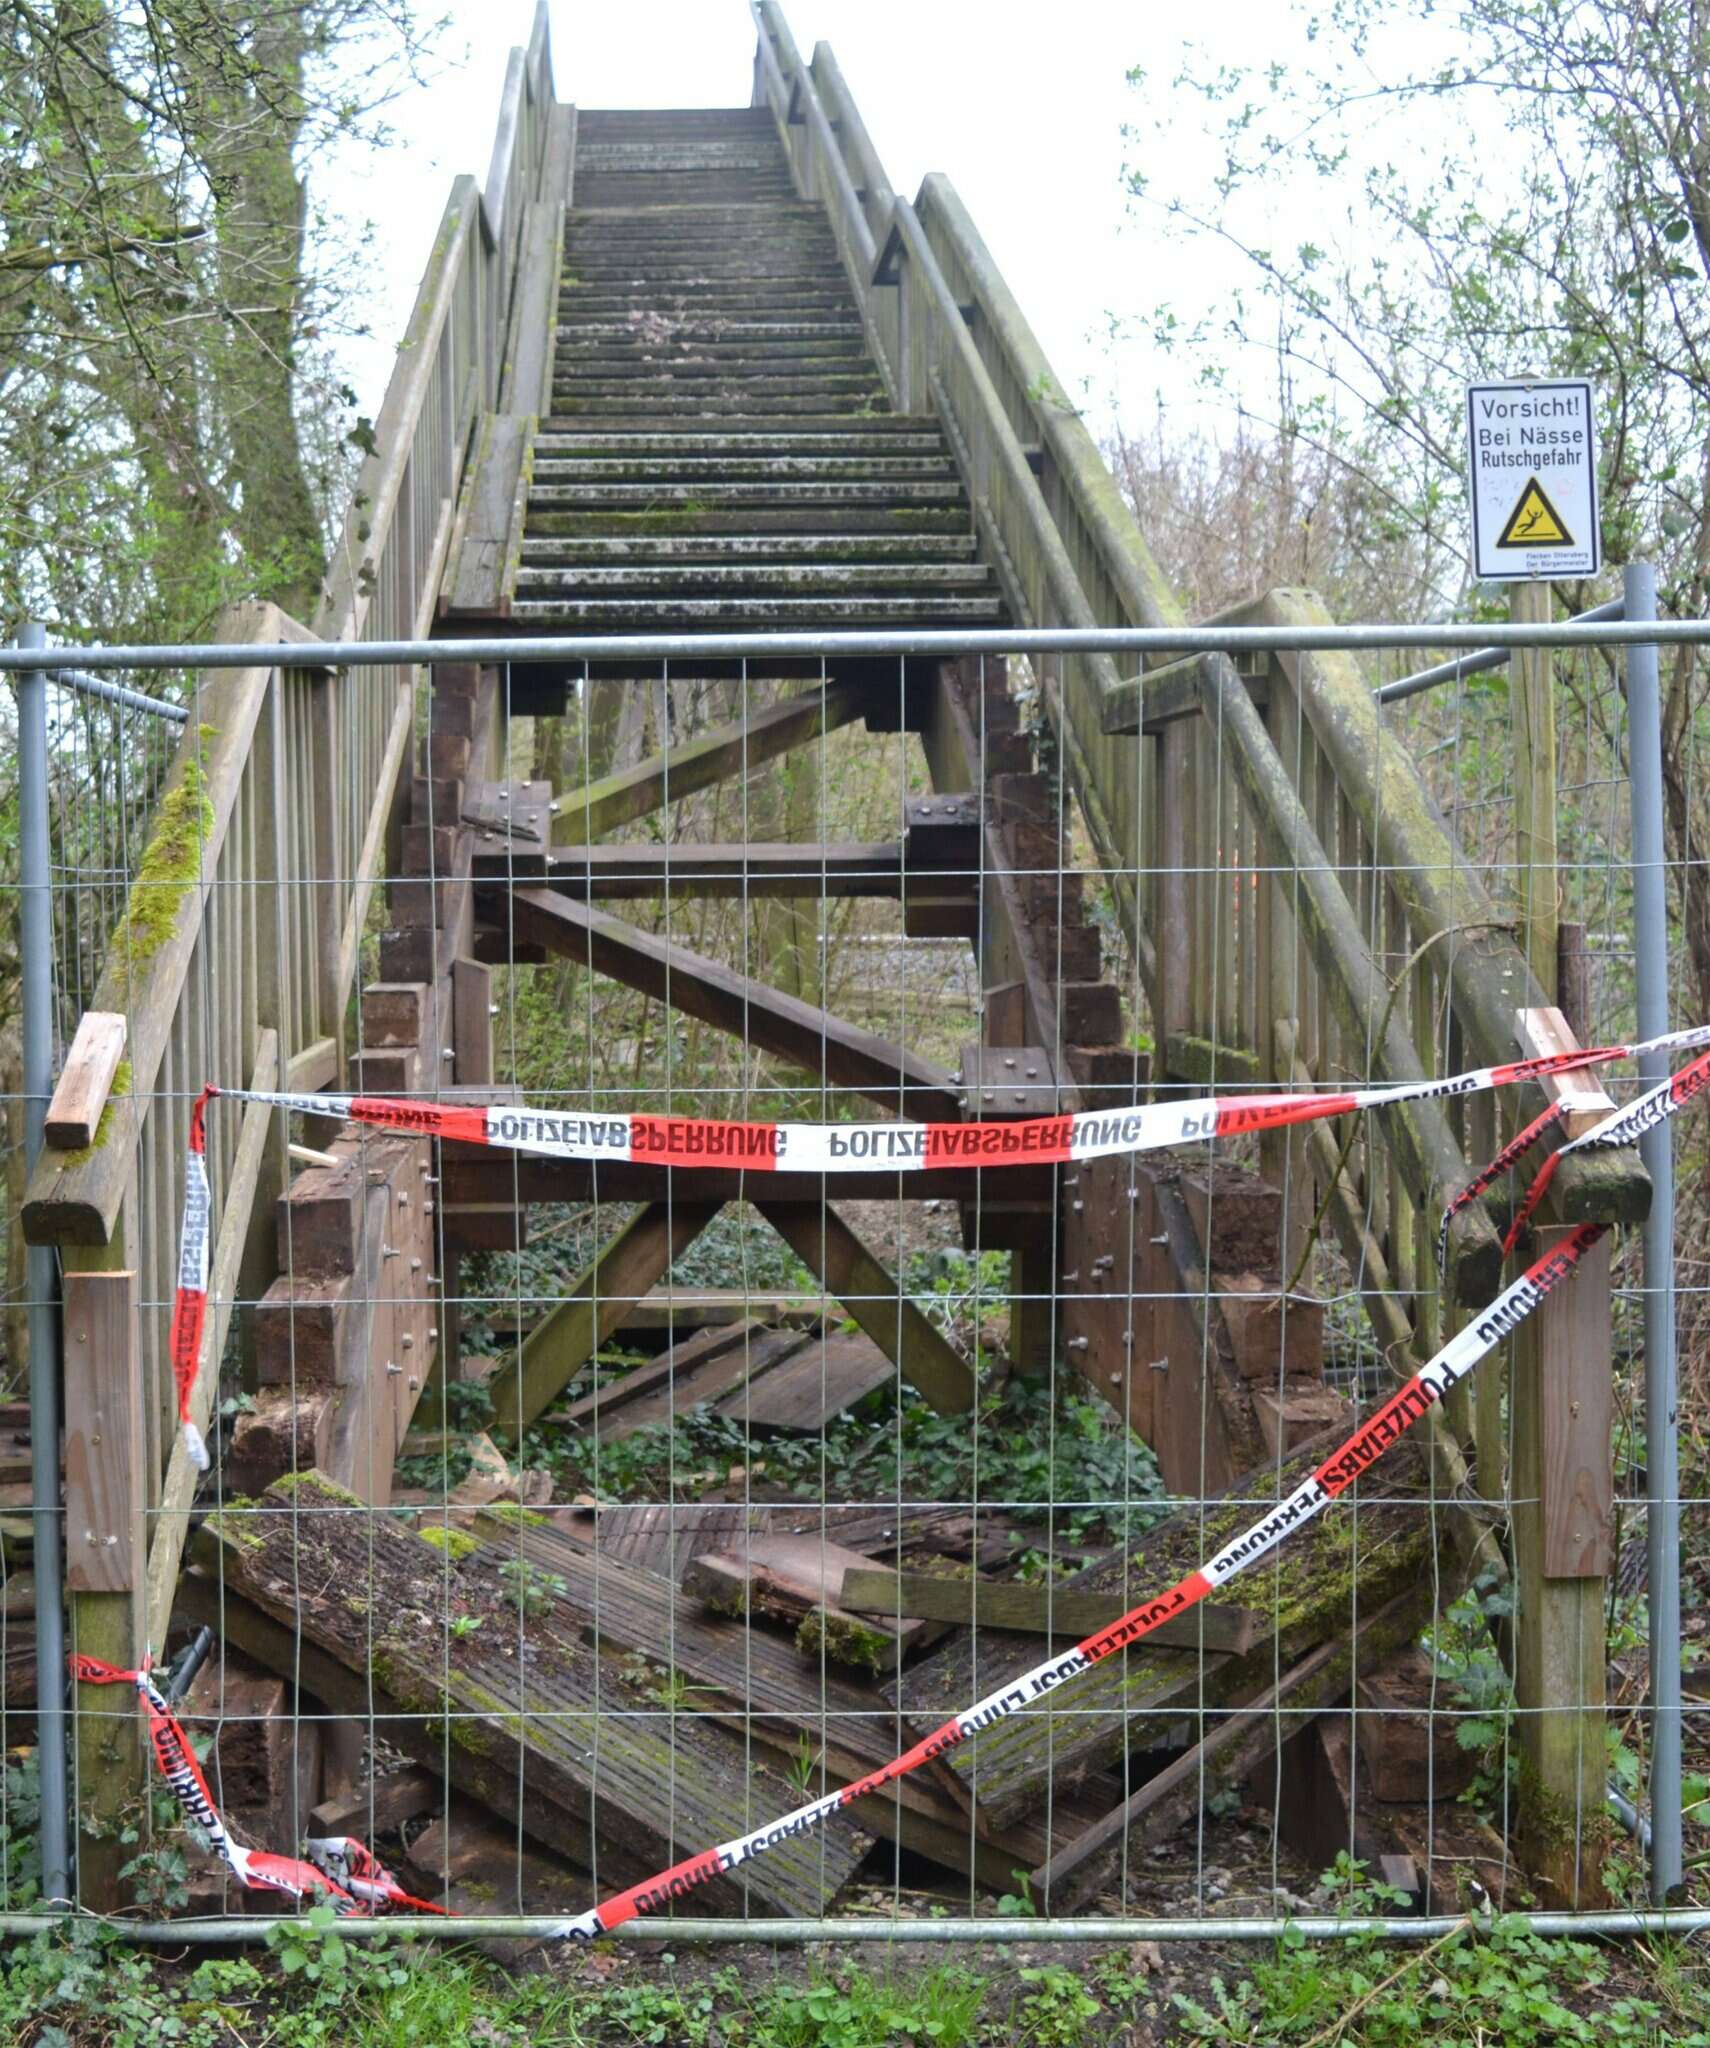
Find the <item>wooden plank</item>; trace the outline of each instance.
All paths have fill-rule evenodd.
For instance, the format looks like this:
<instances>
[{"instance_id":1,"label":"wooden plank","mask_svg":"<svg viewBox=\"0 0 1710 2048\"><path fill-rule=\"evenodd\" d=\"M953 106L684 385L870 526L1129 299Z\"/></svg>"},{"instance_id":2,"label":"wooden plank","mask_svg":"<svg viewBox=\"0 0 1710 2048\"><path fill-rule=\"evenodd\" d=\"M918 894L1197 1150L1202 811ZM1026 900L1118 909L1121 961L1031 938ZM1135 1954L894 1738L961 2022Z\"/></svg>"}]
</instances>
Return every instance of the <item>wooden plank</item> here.
<instances>
[{"instance_id":1,"label":"wooden plank","mask_svg":"<svg viewBox=\"0 0 1710 2048\"><path fill-rule=\"evenodd\" d=\"M900 1295L896 1282L836 1210L826 1204L791 1204L759 1199L760 1211L834 1297L939 1414L965 1413L974 1404L976 1384L972 1367L913 1301Z\"/></svg>"},{"instance_id":2,"label":"wooden plank","mask_svg":"<svg viewBox=\"0 0 1710 2048\"><path fill-rule=\"evenodd\" d=\"M752 769L859 717L872 697L870 689L851 681L797 694L589 785L562 793L552 836L561 847L595 840L680 798Z\"/></svg>"},{"instance_id":3,"label":"wooden plank","mask_svg":"<svg viewBox=\"0 0 1710 2048\"><path fill-rule=\"evenodd\" d=\"M755 1317L737 1321L709 1324L667 1347L658 1357L600 1385L567 1406L562 1412L565 1421L580 1424L597 1418L615 1423L619 1413L643 1396L670 1388L712 1357L757 1335L763 1326Z\"/></svg>"},{"instance_id":4,"label":"wooden plank","mask_svg":"<svg viewBox=\"0 0 1710 2048\"><path fill-rule=\"evenodd\" d=\"M559 1530L541 1523L482 1512L469 1531L502 1563L518 1558L552 1572L564 1581L561 1604L581 1615L584 1640L611 1653L640 1652L697 1688L695 1706L788 1753L798 1750L804 1734L830 1753L832 1777L847 1779L884 1764L894 1755L894 1725L878 1695L860 1679L833 1667L822 1673L769 1631L735 1626L729 1617L709 1618L698 1598L666 1576L601 1553L597 1558ZM949 1774L926 1772L913 1782L927 1788L916 1805L949 1816L966 1811Z\"/></svg>"},{"instance_id":5,"label":"wooden plank","mask_svg":"<svg viewBox=\"0 0 1710 2048\"><path fill-rule=\"evenodd\" d=\"M859 1613L900 1614L1079 1639L1111 1625L1134 1603L1121 1594L1083 1593L1066 1586L951 1577L916 1571L895 1572L869 1567L847 1571L840 1598L845 1606ZM1163 1621L1147 1638L1163 1646L1244 1654L1259 1638L1263 1628L1261 1616L1241 1608L1203 1603L1181 1618Z\"/></svg>"},{"instance_id":6,"label":"wooden plank","mask_svg":"<svg viewBox=\"0 0 1710 2048\"><path fill-rule=\"evenodd\" d=\"M72 1689L73 1725L70 1734L77 1792L78 1903L86 1910L112 1910L126 1901L120 1871L131 1855L120 1839L123 1820L145 1796L146 1762L134 1698L127 1689L79 1683ZM136 1274L126 1271L126 1228L136 1200L133 1193L116 1219L113 1242L99 1248L66 1247L63 1283L68 1303L75 1297L83 1306L75 1323L67 1316L67 1429L72 1427L71 1401L79 1405L78 1429L85 1435L104 1432L111 1416L93 1413L79 1383L94 1391L94 1375L124 1372L140 1405L132 1412L115 1378L110 1406L126 1415L140 1480L147 1417L142 1414ZM144 1646L142 1603L134 1575L120 1590L70 1591L67 1649L127 1669L136 1667ZM128 1499L114 1503L113 1527L96 1531L96 1547L131 1512ZM99 1300L76 1291L86 1284L98 1285L117 1277L111 1296ZM74 1341L84 1357L75 1371L69 1352ZM81 1541L87 1519L76 1532Z\"/></svg>"},{"instance_id":7,"label":"wooden plank","mask_svg":"<svg viewBox=\"0 0 1710 2048\"><path fill-rule=\"evenodd\" d=\"M846 1086L887 1107L922 1120L960 1121L959 1095L946 1072L906 1047L855 1027L829 1013L605 913L537 889L515 889L507 897L515 933L792 1063L824 1084ZM495 921L505 912L486 883L481 892Z\"/></svg>"},{"instance_id":8,"label":"wooden plank","mask_svg":"<svg viewBox=\"0 0 1710 2048\"><path fill-rule=\"evenodd\" d=\"M896 1371L891 1359L868 1337L858 1333L839 1333L799 1343L785 1360L764 1371L753 1369L741 1385L716 1403L715 1412L754 1428L773 1429L785 1434L818 1436L834 1418L877 1389L892 1384Z\"/></svg>"},{"instance_id":9,"label":"wooden plank","mask_svg":"<svg viewBox=\"0 0 1710 2048\"><path fill-rule=\"evenodd\" d=\"M734 1342L719 1347L692 1368L645 1392L610 1417L602 1410L596 1422L592 1418L583 1426L604 1441L612 1441L703 1403L716 1402L720 1413L741 1413L740 1404L756 1380L763 1384L810 1341L801 1329L770 1329L747 1323L736 1328Z\"/></svg>"},{"instance_id":10,"label":"wooden plank","mask_svg":"<svg viewBox=\"0 0 1710 2048\"><path fill-rule=\"evenodd\" d=\"M1198 715L1201 711L1200 684L1201 665L1211 657L1196 653L1122 680L1104 691L1101 701L1102 730L1107 735L1154 735L1176 721ZM1244 678L1255 707L1265 709L1269 700L1268 672Z\"/></svg>"},{"instance_id":11,"label":"wooden plank","mask_svg":"<svg viewBox=\"0 0 1710 2048\"><path fill-rule=\"evenodd\" d=\"M618 1327L633 1304L650 1293L674 1261L717 1214L721 1205L679 1201L647 1206L602 1249L571 1290L528 1335L516 1360L502 1364L488 1382L494 1405L490 1433L502 1447L511 1448Z\"/></svg>"},{"instance_id":12,"label":"wooden plank","mask_svg":"<svg viewBox=\"0 0 1710 2048\"><path fill-rule=\"evenodd\" d=\"M313 1808L310 1817L317 1836L357 1834L368 1840L439 1808L443 1798L441 1782L429 1771L409 1766L372 1779L345 1795L325 1800Z\"/></svg>"},{"instance_id":13,"label":"wooden plank","mask_svg":"<svg viewBox=\"0 0 1710 2048\"><path fill-rule=\"evenodd\" d=\"M521 1201L528 1203L644 1202L664 1200L678 1187L700 1199L747 1200L753 1191L754 1177L739 1170L694 1169L692 1177L667 1164L552 1160L526 1155L498 1158L487 1148L444 1141L442 1185L448 1204ZM973 1167L933 1168L911 1172L885 1184L885 1199L895 1202L993 1203L994 1176ZM790 1172L786 1167L768 1173L766 1185L773 1197L793 1204L872 1199L876 1177L866 1172ZM1055 1168L1008 1167L1003 1173L1005 1215L1023 1211L1050 1218ZM775 1318L771 1297L735 1295L729 1313L740 1313L745 1303ZM665 1327L669 1319L660 1306L637 1308L637 1327ZM690 1304L697 1294L684 1289L678 1298ZM698 1291L712 1305L718 1290Z\"/></svg>"},{"instance_id":14,"label":"wooden plank","mask_svg":"<svg viewBox=\"0 0 1710 2048\"><path fill-rule=\"evenodd\" d=\"M62 1150L73 1150L92 1145L126 1044L127 1022L123 1013L90 1010L83 1014L46 1113L44 1135L47 1145Z\"/></svg>"},{"instance_id":15,"label":"wooden plank","mask_svg":"<svg viewBox=\"0 0 1710 2048\"><path fill-rule=\"evenodd\" d=\"M127 1593L139 1586L143 1559L144 1459L136 1273L129 1271L69 1272L64 1277L65 1518L66 1582L72 1593Z\"/></svg>"},{"instance_id":16,"label":"wooden plank","mask_svg":"<svg viewBox=\"0 0 1710 2048\"><path fill-rule=\"evenodd\" d=\"M1611 1311L1610 1248L1606 1242L1593 1250L1565 1296L1565 1309L1547 1323L1546 1397L1541 1405L1543 1491L1541 1564L1549 1580L1604 1580L1613 1568L1614 1487L1610 1449L1614 1417L1609 1335Z\"/></svg>"},{"instance_id":17,"label":"wooden plank","mask_svg":"<svg viewBox=\"0 0 1710 2048\"><path fill-rule=\"evenodd\" d=\"M756 1813L785 1812L799 1803L783 1770L706 1716L662 1709L643 1682L627 1683L584 1639L582 1619L542 1586L534 1614L517 1612L497 1549L457 1559L386 1515L369 1513L312 1473L241 1514L211 1514L197 1535L197 1557L228 1611L228 1632L272 1669L290 1671L329 1707L374 1716L381 1734L553 1848L601 1872L601 1888L641 1881L683 1856L747 1831ZM770 1854L687 1895L683 1910L819 1914L864 1856L872 1838L840 1816L808 1839L781 1841ZM483 1624L453 1639L448 1622L464 1614ZM445 1629L421 1625L423 1615L447 1617Z\"/></svg>"},{"instance_id":18,"label":"wooden plank","mask_svg":"<svg viewBox=\"0 0 1710 2048\"><path fill-rule=\"evenodd\" d=\"M1597 1068L1588 1068L1579 1072L1543 1076L1539 1083L1547 1099L1562 1110L1564 1136L1569 1139L1579 1137L1613 1112L1615 1105L1599 1081ZM1516 1012L1516 1032L1523 1058L1581 1050L1580 1043L1559 1006L1544 1006Z\"/></svg>"},{"instance_id":19,"label":"wooden plank","mask_svg":"<svg viewBox=\"0 0 1710 2048\"><path fill-rule=\"evenodd\" d=\"M494 1077L492 997L492 969L470 959L460 958L452 962L452 1040L454 1055L452 1074L459 1087L490 1087Z\"/></svg>"}]
</instances>

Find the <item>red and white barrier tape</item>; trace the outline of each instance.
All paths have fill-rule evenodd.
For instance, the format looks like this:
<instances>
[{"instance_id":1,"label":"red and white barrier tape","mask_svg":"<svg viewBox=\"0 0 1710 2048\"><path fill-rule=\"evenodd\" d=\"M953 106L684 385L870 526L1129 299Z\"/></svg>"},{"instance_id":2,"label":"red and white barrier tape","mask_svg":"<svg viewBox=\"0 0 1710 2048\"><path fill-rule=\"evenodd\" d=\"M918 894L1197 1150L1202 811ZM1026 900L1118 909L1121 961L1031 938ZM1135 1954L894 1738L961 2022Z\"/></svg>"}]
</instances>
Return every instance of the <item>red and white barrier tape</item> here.
<instances>
[{"instance_id":1,"label":"red and white barrier tape","mask_svg":"<svg viewBox=\"0 0 1710 2048\"><path fill-rule=\"evenodd\" d=\"M1536 1057L1432 1082L1342 1092L1221 1098L1006 1124L755 1125L658 1118L562 1116L537 1110L412 1103L373 1098L204 1091L192 1118L192 1153L205 1147L205 1104L216 1092L392 1129L574 1159L654 1159L684 1166L898 1171L931 1166L1045 1163L1164 1148L1197 1139L1275 1128L1406 1101L1461 1095L1659 1051L1710 1047L1710 1026L1649 1041ZM1575 1272L1606 1227L1585 1223L1541 1256L1319 1465L1310 1478L1177 1584L953 1717L882 1768L732 1842L700 1852L561 1925L564 1938L592 1939L639 1915L653 1912L882 1789L1128 1646L1225 1585L1324 1509ZM1534 1210L1557 1160L1569 1151L1632 1143L1710 1086L1710 1050L1554 1154L1522 1206L1520 1222ZM173 1361L190 1360L190 1378L180 1377L181 1411L189 1438L188 1400L206 1302L206 1181L198 1221L187 1208L180 1297L174 1312ZM1534 1121L1455 1201L1443 1221L1484 1191L1560 1118L1560 1105ZM185 1303L183 1274L200 1285L202 1301ZM193 1757L189 1766L211 1812ZM196 1342L179 1341L180 1321Z\"/></svg>"},{"instance_id":2,"label":"red and white barrier tape","mask_svg":"<svg viewBox=\"0 0 1710 2048\"><path fill-rule=\"evenodd\" d=\"M127 1670L76 1654L69 1659L72 1678L84 1683L133 1685L144 1707L155 1762L184 1812L244 1887L281 1893L301 1904L329 1904L343 1916L385 1909L440 1914L445 1909L411 1896L361 1842L348 1837L316 1838L306 1843L309 1861L237 1843L222 1819L187 1735L147 1669Z\"/></svg>"}]
</instances>

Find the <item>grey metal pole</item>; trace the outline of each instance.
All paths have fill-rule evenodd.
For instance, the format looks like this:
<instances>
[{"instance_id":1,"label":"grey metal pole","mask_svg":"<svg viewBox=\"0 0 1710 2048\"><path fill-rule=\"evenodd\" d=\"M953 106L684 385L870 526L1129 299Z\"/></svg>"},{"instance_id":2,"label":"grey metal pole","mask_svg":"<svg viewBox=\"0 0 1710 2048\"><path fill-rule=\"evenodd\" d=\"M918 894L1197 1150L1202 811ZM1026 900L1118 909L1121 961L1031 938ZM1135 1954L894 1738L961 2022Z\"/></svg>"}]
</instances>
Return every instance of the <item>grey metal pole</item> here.
<instances>
[{"instance_id":1,"label":"grey metal pole","mask_svg":"<svg viewBox=\"0 0 1710 2048\"><path fill-rule=\"evenodd\" d=\"M1653 1716L1650 1794L1652 1899L1661 1905L1682 1879L1682 1739L1676 1342L1674 1274L1674 1195L1671 1125L1666 1119L1641 1139L1641 1154L1654 1190L1643 1232L1649 1663ZM1635 644L1626 653L1638 1030L1643 1039L1669 1030L1668 933L1664 853L1660 700L1657 647ZM1656 618L1655 572L1649 564L1632 564L1624 572L1625 617L1628 623ZM1640 1063L1648 1087L1667 1078L1667 1057L1654 1053Z\"/></svg>"},{"instance_id":2,"label":"grey metal pole","mask_svg":"<svg viewBox=\"0 0 1710 2048\"><path fill-rule=\"evenodd\" d=\"M31 1246L26 1254L38 1708L39 1836L42 1896L50 1901L70 1898L64 1617L59 1516L59 1330L55 1299L57 1272L52 1248ZM19 724L20 948L26 1171L33 1170L43 1145L45 1116L53 1085L53 957L45 678L22 672L15 677ZM46 647L46 629L31 623L21 629L18 645L25 648Z\"/></svg>"}]
</instances>

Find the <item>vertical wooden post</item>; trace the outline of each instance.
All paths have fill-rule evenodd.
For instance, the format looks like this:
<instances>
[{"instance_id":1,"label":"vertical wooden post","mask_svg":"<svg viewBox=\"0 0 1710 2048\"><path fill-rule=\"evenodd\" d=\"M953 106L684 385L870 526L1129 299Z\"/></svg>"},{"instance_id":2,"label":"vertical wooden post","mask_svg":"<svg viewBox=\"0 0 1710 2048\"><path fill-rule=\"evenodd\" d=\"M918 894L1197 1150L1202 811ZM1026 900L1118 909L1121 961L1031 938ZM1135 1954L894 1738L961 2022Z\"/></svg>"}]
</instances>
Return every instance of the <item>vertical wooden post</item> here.
<instances>
[{"instance_id":1,"label":"vertical wooden post","mask_svg":"<svg viewBox=\"0 0 1710 2048\"><path fill-rule=\"evenodd\" d=\"M65 1481L66 1566L72 1650L130 1670L142 1654L142 1590L145 1578L144 1443L136 1272L130 1270L68 1270L64 1276ZM78 1685L75 1699L74 1779L79 1831L78 1898L84 1909L109 1910L121 1903L119 1870L135 1851L118 1839L146 1790L146 1766L136 1697L129 1687Z\"/></svg>"},{"instance_id":2,"label":"vertical wooden post","mask_svg":"<svg viewBox=\"0 0 1710 2048\"><path fill-rule=\"evenodd\" d=\"M1513 1539L1518 1599L1514 1638L1520 1759L1519 1824L1521 1856L1549 1904L1582 1908L1603 1903L1601 1872L1610 1826L1606 1813L1604 1586L1607 1532L1585 1516L1586 1497L1597 1493L1600 1476L1585 1467L1582 1400L1594 1397L1605 1428L1596 1455L1607 1465L1610 1351L1610 1245L1607 1239L1593 1250L1573 1283L1552 1294L1517 1333L1511 1346ZM1568 1233L1553 1225L1536 1233L1542 1251Z\"/></svg>"},{"instance_id":3,"label":"vertical wooden post","mask_svg":"<svg viewBox=\"0 0 1710 2048\"><path fill-rule=\"evenodd\" d=\"M1571 1286L1550 1297L1518 1333L1510 1349L1511 1483L1516 1576L1515 1681L1521 1766L1519 1819L1522 1856L1548 1901L1570 1907L1602 1903L1602 1859L1607 1839L1603 1594L1608 1531L1592 1527L1586 1507L1606 1486L1591 1465L1607 1466L1611 1329L1608 1242L1597 1248ZM1523 948L1534 976L1553 1003L1558 987L1559 896L1553 658L1548 650L1515 650L1511 665L1516 856ZM1516 624L1549 622L1552 593L1544 582L1515 584L1510 613ZM1555 1225L1537 1232L1540 1250L1564 1233ZM1601 1417L1601 1442L1591 1444Z\"/></svg>"}]
</instances>

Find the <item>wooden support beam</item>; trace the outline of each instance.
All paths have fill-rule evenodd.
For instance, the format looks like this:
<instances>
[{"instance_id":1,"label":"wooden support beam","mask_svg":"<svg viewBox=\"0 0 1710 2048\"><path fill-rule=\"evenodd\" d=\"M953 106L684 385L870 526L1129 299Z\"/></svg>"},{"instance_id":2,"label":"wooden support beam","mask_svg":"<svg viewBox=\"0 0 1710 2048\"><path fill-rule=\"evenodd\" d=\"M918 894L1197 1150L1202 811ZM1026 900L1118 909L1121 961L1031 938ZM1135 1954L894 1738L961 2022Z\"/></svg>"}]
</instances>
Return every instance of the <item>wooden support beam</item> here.
<instances>
[{"instance_id":1,"label":"wooden support beam","mask_svg":"<svg viewBox=\"0 0 1710 2048\"><path fill-rule=\"evenodd\" d=\"M122 1227L114 1243L64 1273L67 1576L71 1651L126 1669L136 1668L144 1645L141 1566L146 1459L136 1272L105 1261L123 1256ZM132 1853L119 1838L147 1783L141 1723L131 1688L80 1684L75 1689L74 1749L78 1831L78 1901L85 1910L108 1911L123 1902L120 1870Z\"/></svg>"},{"instance_id":2,"label":"wooden support beam","mask_svg":"<svg viewBox=\"0 0 1710 2048\"><path fill-rule=\"evenodd\" d=\"M679 798L750 770L860 716L872 693L856 682L839 682L793 696L584 787L563 792L552 835L558 845L572 845L594 840Z\"/></svg>"},{"instance_id":3,"label":"wooden support beam","mask_svg":"<svg viewBox=\"0 0 1710 2048\"><path fill-rule=\"evenodd\" d=\"M664 1275L674 1261L713 1219L721 1205L678 1201L649 1205L605 1245L571 1290L526 1337L518 1359L501 1363L488 1382L494 1405L489 1433L502 1447L511 1448ZM430 1399L429 1421L438 1422L437 1403Z\"/></svg>"},{"instance_id":4,"label":"wooden support beam","mask_svg":"<svg viewBox=\"0 0 1710 2048\"><path fill-rule=\"evenodd\" d=\"M661 896L730 898L769 897L871 897L894 900L902 894L904 858L902 841L867 843L806 844L766 843L678 843L662 846L607 844L556 850L549 856L544 883L554 892L574 900L642 899ZM517 880L507 855L476 853L473 866L476 877L496 884Z\"/></svg>"},{"instance_id":5,"label":"wooden support beam","mask_svg":"<svg viewBox=\"0 0 1710 2048\"><path fill-rule=\"evenodd\" d=\"M45 1143L59 1150L76 1150L92 1145L125 1047L128 1022L122 1013L89 1011L81 1018L66 1062L47 1109L44 1130Z\"/></svg>"},{"instance_id":6,"label":"wooden support beam","mask_svg":"<svg viewBox=\"0 0 1710 2048\"><path fill-rule=\"evenodd\" d=\"M833 1207L825 1204L789 1204L754 1195L760 1211L853 1319L872 1338L927 1401L940 1413L963 1413L973 1406L977 1388L973 1369L914 1302L901 1295L895 1280Z\"/></svg>"},{"instance_id":7,"label":"wooden support beam","mask_svg":"<svg viewBox=\"0 0 1710 2048\"><path fill-rule=\"evenodd\" d=\"M539 889L510 891L510 914L517 937L538 943L796 1065L826 1086L845 1086L905 1115L926 1120L959 1120L958 1091L942 1069L900 1045L854 1027L827 1012L607 914Z\"/></svg>"},{"instance_id":8,"label":"wooden support beam","mask_svg":"<svg viewBox=\"0 0 1710 2048\"><path fill-rule=\"evenodd\" d=\"M497 1158L489 1149L446 1142L443 1190L448 1205L604 1201L664 1201L675 1189L691 1199L746 1200L753 1190L754 1176L737 1170L679 1169L664 1164L556 1160L522 1154ZM1052 1214L1053 1167L1005 1168L1001 1196L994 1193L995 1175L976 1168L929 1168L884 1181L885 1200L915 1202L939 1201L1000 1203L1006 1216L1021 1208L1031 1216ZM774 1171L765 1176L768 1196L790 1203L873 1199L876 1183L873 1174Z\"/></svg>"}]
</instances>

